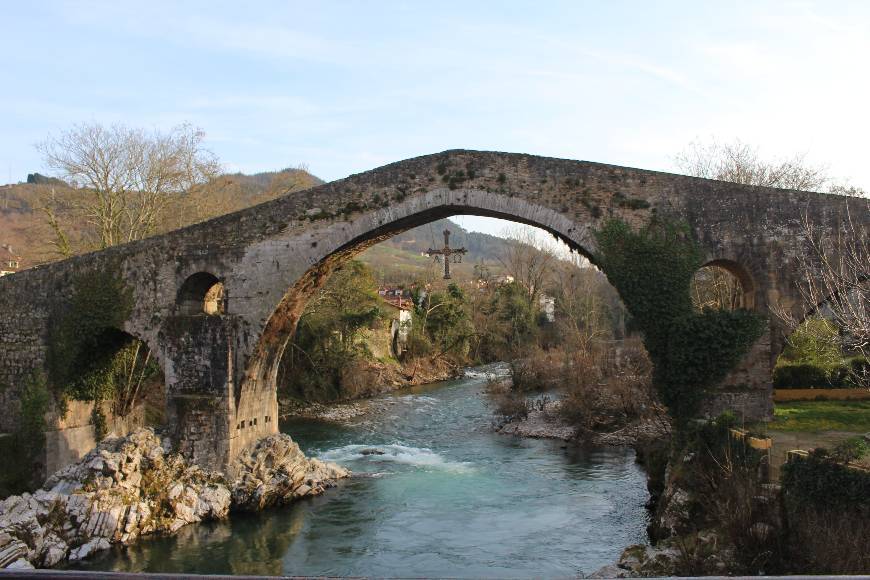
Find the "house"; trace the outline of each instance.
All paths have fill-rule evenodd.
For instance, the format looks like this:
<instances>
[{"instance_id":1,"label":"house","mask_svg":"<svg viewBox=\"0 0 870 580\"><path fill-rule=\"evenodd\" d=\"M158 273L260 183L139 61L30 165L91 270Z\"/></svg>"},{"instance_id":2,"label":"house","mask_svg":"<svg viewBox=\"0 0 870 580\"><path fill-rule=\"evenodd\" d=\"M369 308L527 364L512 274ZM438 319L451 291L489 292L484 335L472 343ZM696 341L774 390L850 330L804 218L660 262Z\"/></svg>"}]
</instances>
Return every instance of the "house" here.
<instances>
[{"instance_id":1,"label":"house","mask_svg":"<svg viewBox=\"0 0 870 580\"><path fill-rule=\"evenodd\" d=\"M393 299L397 297L407 297L409 294L405 289L401 287L384 286L378 288L378 293L381 297Z\"/></svg>"},{"instance_id":2,"label":"house","mask_svg":"<svg viewBox=\"0 0 870 580\"><path fill-rule=\"evenodd\" d=\"M491 286L496 287L512 283L516 280L513 276L506 274L484 278L478 278L475 282L478 289L483 289Z\"/></svg>"},{"instance_id":3,"label":"house","mask_svg":"<svg viewBox=\"0 0 870 580\"><path fill-rule=\"evenodd\" d=\"M388 317L390 320L390 329L391 349L394 355L398 357L402 354L410 332L412 323L412 302L407 299L403 299L401 295L397 296L381 296L386 307L384 310L389 313Z\"/></svg>"},{"instance_id":4,"label":"house","mask_svg":"<svg viewBox=\"0 0 870 580\"><path fill-rule=\"evenodd\" d=\"M541 313L543 314L547 322L552 323L555 319L555 298L551 296L542 293L539 296L539 305Z\"/></svg>"},{"instance_id":5,"label":"house","mask_svg":"<svg viewBox=\"0 0 870 580\"><path fill-rule=\"evenodd\" d=\"M11 245L0 245L0 276L17 273L21 268L21 256L14 253Z\"/></svg>"}]
</instances>

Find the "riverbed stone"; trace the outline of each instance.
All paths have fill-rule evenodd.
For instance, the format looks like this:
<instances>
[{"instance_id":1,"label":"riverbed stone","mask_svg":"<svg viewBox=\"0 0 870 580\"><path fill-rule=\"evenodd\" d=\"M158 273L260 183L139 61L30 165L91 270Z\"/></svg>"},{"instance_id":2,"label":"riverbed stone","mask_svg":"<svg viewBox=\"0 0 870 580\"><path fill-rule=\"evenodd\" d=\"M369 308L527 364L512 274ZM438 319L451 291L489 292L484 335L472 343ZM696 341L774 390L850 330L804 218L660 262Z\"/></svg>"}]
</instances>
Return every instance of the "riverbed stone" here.
<instances>
[{"instance_id":1,"label":"riverbed stone","mask_svg":"<svg viewBox=\"0 0 870 580\"><path fill-rule=\"evenodd\" d=\"M614 564L610 564L602 567L585 577L588 578L623 578L630 577L630 573Z\"/></svg>"}]
</instances>

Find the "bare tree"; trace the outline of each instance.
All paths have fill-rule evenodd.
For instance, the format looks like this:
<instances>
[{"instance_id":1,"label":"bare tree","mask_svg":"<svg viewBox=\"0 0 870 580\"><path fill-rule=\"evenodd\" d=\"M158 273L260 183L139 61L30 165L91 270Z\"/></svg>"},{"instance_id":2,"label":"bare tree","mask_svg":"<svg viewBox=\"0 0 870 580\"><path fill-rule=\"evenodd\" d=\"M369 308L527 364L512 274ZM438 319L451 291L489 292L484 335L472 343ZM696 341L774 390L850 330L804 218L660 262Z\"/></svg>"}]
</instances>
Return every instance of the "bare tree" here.
<instances>
[{"instance_id":1,"label":"bare tree","mask_svg":"<svg viewBox=\"0 0 870 580\"><path fill-rule=\"evenodd\" d=\"M809 191L820 191L831 184L824 168L807 164L805 155L799 154L790 158L770 161L762 159L757 148L737 140L731 143L724 143L714 140L708 143L693 142L683 151L676 156L675 160L678 170L688 175L743 184Z\"/></svg>"},{"instance_id":2,"label":"bare tree","mask_svg":"<svg viewBox=\"0 0 870 580\"><path fill-rule=\"evenodd\" d=\"M621 306L616 297L613 290L609 288L605 277L593 267L578 267L572 263L562 261L557 266L553 274L552 289L559 313L556 323L560 331L560 336L564 343L585 352L589 351L592 342L613 338L614 322L613 318L623 316Z\"/></svg>"},{"instance_id":3,"label":"bare tree","mask_svg":"<svg viewBox=\"0 0 870 580\"><path fill-rule=\"evenodd\" d=\"M73 255L73 248L68 234L62 226L58 213L58 208L62 206L62 202L59 199L53 186L50 191L50 195L42 198L38 209L45 215L47 225L52 233L54 239L50 242L53 247L55 252L63 258L69 257Z\"/></svg>"},{"instance_id":4,"label":"bare tree","mask_svg":"<svg viewBox=\"0 0 870 580\"><path fill-rule=\"evenodd\" d=\"M797 257L801 275L797 286L802 303L799 312L777 305L772 308L775 315L794 331L807 316L823 317L833 322L839 329L839 333L823 333L814 338L824 341L836 341L838 347L845 352L859 353L865 357L870 357L870 225L854 220L847 207L842 226L835 229L835 234L823 233L806 214L803 219L803 230L809 251ZM824 329L821 325L804 325L803 330L810 333L815 328ZM864 215L870 214L870 201L863 208L860 201L859 206ZM870 386L870 377L855 377L864 384Z\"/></svg>"},{"instance_id":5,"label":"bare tree","mask_svg":"<svg viewBox=\"0 0 870 580\"><path fill-rule=\"evenodd\" d=\"M77 207L88 222L93 245L100 249L146 237L155 232L169 200L212 178L220 168L215 156L203 147L204 132L189 125L181 125L167 132L154 131L149 132L120 125L105 127L97 122L77 126L37 145L48 166L80 191ZM60 233L57 214L47 205L45 211L51 221L54 214L55 223L51 228Z\"/></svg>"},{"instance_id":6,"label":"bare tree","mask_svg":"<svg viewBox=\"0 0 870 580\"><path fill-rule=\"evenodd\" d=\"M557 259L556 251L552 244L548 244L537 236L535 231L527 227L516 227L505 232L504 236L507 241L498 257L499 261L509 275L526 291L529 305L534 307L551 271L552 266Z\"/></svg>"},{"instance_id":7,"label":"bare tree","mask_svg":"<svg viewBox=\"0 0 870 580\"><path fill-rule=\"evenodd\" d=\"M743 290L738 279L725 269L714 265L709 265L698 270L693 277L691 287L691 295L694 308L701 311L706 308L726 310L735 310L743 307Z\"/></svg>"}]
</instances>

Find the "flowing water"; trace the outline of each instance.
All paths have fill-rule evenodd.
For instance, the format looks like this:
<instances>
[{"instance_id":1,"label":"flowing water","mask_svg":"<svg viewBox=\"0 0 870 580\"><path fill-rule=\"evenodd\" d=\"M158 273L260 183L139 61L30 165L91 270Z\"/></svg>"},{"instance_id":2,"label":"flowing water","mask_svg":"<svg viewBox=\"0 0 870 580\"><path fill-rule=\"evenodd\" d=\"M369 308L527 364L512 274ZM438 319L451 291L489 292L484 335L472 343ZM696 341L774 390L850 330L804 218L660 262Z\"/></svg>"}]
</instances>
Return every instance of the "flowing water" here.
<instances>
[{"instance_id":1,"label":"flowing water","mask_svg":"<svg viewBox=\"0 0 870 580\"><path fill-rule=\"evenodd\" d=\"M153 572L193 572L217 574L334 575L488 577L562 577L588 573L615 560L625 546L646 541L645 478L631 450L615 448L583 448L554 441L521 439L493 433L484 394L485 380L480 374L386 396L374 402L375 411L341 426L310 420L293 420L281 425L308 453L352 468L355 476L320 496L280 509L252 515L233 514L228 521L188 526L172 537L145 540L126 549L118 548L82 565L90 569Z\"/></svg>"}]
</instances>

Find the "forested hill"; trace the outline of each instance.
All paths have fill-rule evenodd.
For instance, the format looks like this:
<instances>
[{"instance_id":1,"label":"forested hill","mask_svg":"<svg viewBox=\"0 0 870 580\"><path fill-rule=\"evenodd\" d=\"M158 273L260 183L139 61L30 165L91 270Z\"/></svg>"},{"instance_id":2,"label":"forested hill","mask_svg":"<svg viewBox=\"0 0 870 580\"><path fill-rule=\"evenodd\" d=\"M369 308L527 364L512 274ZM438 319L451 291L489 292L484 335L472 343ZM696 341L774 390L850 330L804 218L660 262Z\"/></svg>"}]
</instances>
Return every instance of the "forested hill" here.
<instances>
[{"instance_id":1,"label":"forested hill","mask_svg":"<svg viewBox=\"0 0 870 580\"><path fill-rule=\"evenodd\" d=\"M43 208L53 197L60 225L79 251L88 250L85 232L86 219L79 207L85 192L70 187L63 181L38 174L30 174L27 183L0 186L0 244L12 246L15 253L21 255L24 267L30 267L60 258L52 245L53 235ZM461 263L450 265L456 279L470 279L474 274L474 264L486 264L493 275L501 272L498 257L506 242L496 236L468 231L452 221L443 219L404 232L363 253L359 258L371 266L380 282L390 284L438 277L443 265L422 254L430 247L439 248L443 247L443 230L451 230L451 247L465 247L468 251ZM290 192L302 190L324 182L303 169L291 169L247 175L240 173L221 175L196 191L173 199L161 224L161 231L167 231L257 204Z\"/></svg>"},{"instance_id":2,"label":"forested hill","mask_svg":"<svg viewBox=\"0 0 870 580\"><path fill-rule=\"evenodd\" d=\"M463 247L469 251L464 258L473 262L496 261L505 244L505 240L496 236L477 232L469 232L456 223L449 219L441 219L394 236L387 243L401 249L417 253L425 252L429 248L440 249L444 244L443 230L447 229L451 232L450 241L451 247Z\"/></svg>"},{"instance_id":3,"label":"forested hill","mask_svg":"<svg viewBox=\"0 0 870 580\"><path fill-rule=\"evenodd\" d=\"M451 264L451 271L454 277L459 280L473 278L475 265L485 265L493 275L501 273L502 269L498 259L507 242L502 238L484 233L470 232L448 219L442 219L409 230L379 244L360 255L360 259L370 265L380 283L395 284L430 278L437 278L442 272L443 264L430 257L422 255L429 248L441 248L444 244L443 230L447 229L451 232L450 243L452 248L463 247L469 252L462 257L462 262Z\"/></svg>"},{"instance_id":4,"label":"forested hill","mask_svg":"<svg viewBox=\"0 0 870 580\"><path fill-rule=\"evenodd\" d=\"M86 192L72 188L60 180L35 173L28 175L28 182L0 186L0 245L11 245L15 253L20 255L25 268L59 259L51 243L54 238L45 213L41 208L49 204L56 208L60 225L73 242L75 249L81 252L89 250L84 234L86 219L79 209ZM301 168L288 168L278 171L263 172L250 175L239 173L220 175L196 190L182 196L175 196L167 206L159 233L175 229L273 199L283 194L306 189L324 183L321 179Z\"/></svg>"}]
</instances>

